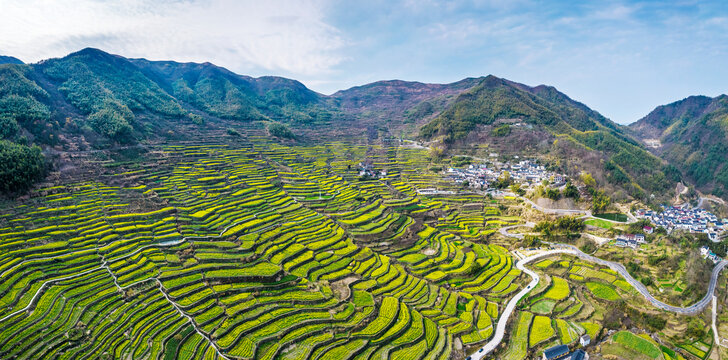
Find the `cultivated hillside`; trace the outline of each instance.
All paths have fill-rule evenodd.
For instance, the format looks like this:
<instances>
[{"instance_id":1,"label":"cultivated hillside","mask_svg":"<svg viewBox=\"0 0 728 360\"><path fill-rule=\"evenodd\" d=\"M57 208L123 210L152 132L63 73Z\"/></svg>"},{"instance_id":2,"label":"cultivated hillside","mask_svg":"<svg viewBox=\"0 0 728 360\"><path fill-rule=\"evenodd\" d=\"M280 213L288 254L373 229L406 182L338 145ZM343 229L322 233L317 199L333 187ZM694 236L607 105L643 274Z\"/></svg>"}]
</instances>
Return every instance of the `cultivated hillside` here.
<instances>
[{"instance_id":1,"label":"cultivated hillside","mask_svg":"<svg viewBox=\"0 0 728 360\"><path fill-rule=\"evenodd\" d=\"M728 96L722 95L714 98L703 96L692 96L676 102L658 107L645 117L629 126L636 136L652 145L651 150L674 165L692 182L701 190L723 197L728 196L728 168L726 158L728 151Z\"/></svg>"},{"instance_id":2,"label":"cultivated hillside","mask_svg":"<svg viewBox=\"0 0 728 360\"><path fill-rule=\"evenodd\" d=\"M183 64L172 62L153 62L141 59L132 60L95 49L87 48L64 57L26 65L5 56L1 61L10 63L0 65L0 161L6 165L0 168L0 179L4 185L2 191L21 191L34 181L42 177L47 167L66 173L88 172L78 167L98 162L96 151L102 150L108 155L144 144L164 142L219 140L222 136L239 136L239 132L228 128L253 129L257 135L265 134L266 123L269 129L281 129L277 122L313 127L330 122L336 112L329 99L308 89L297 81L275 77L253 78L239 75L211 64ZM290 134L286 129L275 134ZM41 147L45 156L40 155Z\"/></svg>"},{"instance_id":3,"label":"cultivated hillside","mask_svg":"<svg viewBox=\"0 0 728 360\"><path fill-rule=\"evenodd\" d=\"M466 79L450 84L429 84L395 80L377 82L340 91L330 96L319 94L295 80L269 76L257 78L241 75L209 63L184 63L130 59L89 48L58 59L49 59L36 64L8 64L0 66L0 114L5 125L1 138L21 146L20 153L30 154L31 145L40 145L56 170L78 169L68 162L81 151L108 150L161 142L220 140L243 133L268 134L308 141L345 138L372 142L381 137L420 136L428 141L440 140L451 149L483 147L503 153L541 155L555 167L573 175L586 171L592 173L600 184L642 198L655 194L667 195L679 177L620 127L589 108L549 86L530 87L493 76Z\"/></svg>"}]
</instances>

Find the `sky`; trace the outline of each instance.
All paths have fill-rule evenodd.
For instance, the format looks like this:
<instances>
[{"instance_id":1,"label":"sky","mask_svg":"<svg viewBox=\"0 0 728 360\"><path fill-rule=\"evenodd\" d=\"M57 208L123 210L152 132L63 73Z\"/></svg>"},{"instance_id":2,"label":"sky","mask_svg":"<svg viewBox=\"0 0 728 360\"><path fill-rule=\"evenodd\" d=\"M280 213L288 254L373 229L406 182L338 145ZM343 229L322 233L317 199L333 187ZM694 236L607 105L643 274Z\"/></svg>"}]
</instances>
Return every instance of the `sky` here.
<instances>
[{"instance_id":1,"label":"sky","mask_svg":"<svg viewBox=\"0 0 728 360\"><path fill-rule=\"evenodd\" d=\"M375 81L395 79L443 83L490 74L533 86L549 84L622 125L637 120L657 106L695 95L715 96L728 92L728 1L615 1L459 0L445 1L423 0L262 0L0 0L0 52L30 63L67 54L90 46L127 57L214 63L241 74L254 76L275 75L297 79L313 90L326 94Z\"/></svg>"}]
</instances>

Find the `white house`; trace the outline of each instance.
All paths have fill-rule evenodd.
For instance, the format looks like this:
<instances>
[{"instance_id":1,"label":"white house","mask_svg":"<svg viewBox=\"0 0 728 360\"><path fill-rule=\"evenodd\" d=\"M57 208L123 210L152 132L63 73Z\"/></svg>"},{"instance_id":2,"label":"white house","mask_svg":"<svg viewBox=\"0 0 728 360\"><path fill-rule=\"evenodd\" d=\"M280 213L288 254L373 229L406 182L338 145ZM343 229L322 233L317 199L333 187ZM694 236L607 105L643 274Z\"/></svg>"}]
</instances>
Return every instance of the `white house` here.
<instances>
[{"instance_id":1,"label":"white house","mask_svg":"<svg viewBox=\"0 0 728 360\"><path fill-rule=\"evenodd\" d=\"M586 334L582 336L581 336L579 340L581 346L585 347L589 345L591 341L590 335Z\"/></svg>"}]
</instances>

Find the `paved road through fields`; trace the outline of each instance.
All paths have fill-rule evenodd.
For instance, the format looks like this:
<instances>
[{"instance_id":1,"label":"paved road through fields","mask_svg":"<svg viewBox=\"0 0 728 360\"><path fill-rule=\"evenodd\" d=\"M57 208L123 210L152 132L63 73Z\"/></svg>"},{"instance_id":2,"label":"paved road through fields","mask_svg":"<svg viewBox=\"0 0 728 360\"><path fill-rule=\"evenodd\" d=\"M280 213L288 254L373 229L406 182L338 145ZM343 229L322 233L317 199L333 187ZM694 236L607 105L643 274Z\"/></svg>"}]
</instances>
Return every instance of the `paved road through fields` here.
<instances>
[{"instance_id":1,"label":"paved road through fields","mask_svg":"<svg viewBox=\"0 0 728 360\"><path fill-rule=\"evenodd\" d=\"M490 353L500 344L504 337L506 325L519 301L539 283L539 275L524 266L529 262L553 255L564 254L576 256L584 260L606 266L618 273L632 286L654 306L663 310L685 315L694 315L702 311L712 300L715 290L718 277L723 268L728 264L728 260L723 260L715 266L712 273L708 291L704 298L689 307L678 307L666 304L654 298L642 283L632 277L623 265L595 257L584 253L574 246L566 244L551 244L553 248L538 254L519 260L516 264L517 269L521 270L532 278L530 283L508 302L499 319L492 339L482 348L469 356L473 360L480 360ZM506 232L510 236L515 237L519 234L510 234Z\"/></svg>"}]
</instances>

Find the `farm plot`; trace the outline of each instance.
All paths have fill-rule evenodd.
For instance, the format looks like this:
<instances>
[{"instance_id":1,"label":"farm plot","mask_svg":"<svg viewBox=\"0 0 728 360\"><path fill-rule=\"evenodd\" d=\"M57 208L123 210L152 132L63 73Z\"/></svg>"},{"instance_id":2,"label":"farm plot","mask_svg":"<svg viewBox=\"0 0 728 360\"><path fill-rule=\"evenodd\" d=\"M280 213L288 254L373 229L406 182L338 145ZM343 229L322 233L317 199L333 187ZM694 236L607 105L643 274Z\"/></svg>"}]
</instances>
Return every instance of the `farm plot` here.
<instances>
[{"instance_id":1,"label":"farm plot","mask_svg":"<svg viewBox=\"0 0 728 360\"><path fill-rule=\"evenodd\" d=\"M609 285L597 282L586 282L587 287L594 296L600 299L611 301L615 301L621 299L620 295L616 292L614 288Z\"/></svg>"},{"instance_id":2,"label":"farm plot","mask_svg":"<svg viewBox=\"0 0 728 360\"><path fill-rule=\"evenodd\" d=\"M622 346L627 349L646 356L652 359L657 359L662 357L662 353L658 346L649 340L643 338L627 331L620 331L613 335L612 341Z\"/></svg>"}]
</instances>

